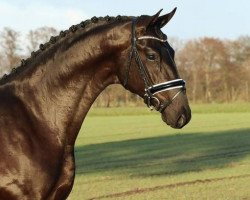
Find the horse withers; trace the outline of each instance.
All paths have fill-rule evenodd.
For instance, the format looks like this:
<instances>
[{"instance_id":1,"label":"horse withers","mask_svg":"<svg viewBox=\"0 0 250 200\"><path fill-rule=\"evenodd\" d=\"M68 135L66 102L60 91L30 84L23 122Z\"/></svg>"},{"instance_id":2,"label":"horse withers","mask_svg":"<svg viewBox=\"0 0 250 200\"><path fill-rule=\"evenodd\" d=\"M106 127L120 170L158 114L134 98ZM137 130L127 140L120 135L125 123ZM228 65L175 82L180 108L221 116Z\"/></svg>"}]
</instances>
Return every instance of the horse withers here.
<instances>
[{"instance_id":1,"label":"horse withers","mask_svg":"<svg viewBox=\"0 0 250 200\"><path fill-rule=\"evenodd\" d=\"M191 117L191 113L185 91L185 81L180 78L174 60L174 51L168 43L166 35L162 33L161 28L167 24L175 13L176 8L168 14L161 16L159 11L155 16L125 17L121 16L100 18L94 17L71 27L66 31L61 31L59 35L51 38L49 42L41 45L39 50L35 52L10 74L3 77L0 82L0 200L63 200L67 198L72 188L75 174L74 151L75 140L85 117L92 104L100 93L110 84L121 84L128 90L142 97L147 106L160 112L163 120L173 128L181 128L187 124Z\"/></svg>"}]
</instances>

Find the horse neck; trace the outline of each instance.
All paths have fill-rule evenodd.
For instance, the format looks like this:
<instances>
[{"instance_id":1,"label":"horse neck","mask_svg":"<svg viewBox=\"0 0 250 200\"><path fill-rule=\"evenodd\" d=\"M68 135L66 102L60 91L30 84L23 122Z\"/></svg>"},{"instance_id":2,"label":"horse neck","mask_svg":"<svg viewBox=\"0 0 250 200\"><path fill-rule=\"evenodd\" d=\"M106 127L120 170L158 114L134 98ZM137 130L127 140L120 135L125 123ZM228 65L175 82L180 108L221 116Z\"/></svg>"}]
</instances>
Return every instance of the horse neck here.
<instances>
[{"instance_id":1,"label":"horse neck","mask_svg":"<svg viewBox=\"0 0 250 200\"><path fill-rule=\"evenodd\" d=\"M101 32L86 37L77 42L73 43L64 51L59 50L54 55L53 59L48 60L45 64L36 66L31 68L29 78L19 84L17 94L24 104L35 122L43 127L45 121L51 132L57 132L62 141L66 139L67 143L73 145L85 117L92 104L97 97L108 85L119 82L116 73L117 70L115 64L110 59L110 55L117 51L115 43L121 48L122 46L119 40L119 36L114 34L114 30L108 28L105 32ZM114 36L115 42L110 42Z\"/></svg>"}]
</instances>

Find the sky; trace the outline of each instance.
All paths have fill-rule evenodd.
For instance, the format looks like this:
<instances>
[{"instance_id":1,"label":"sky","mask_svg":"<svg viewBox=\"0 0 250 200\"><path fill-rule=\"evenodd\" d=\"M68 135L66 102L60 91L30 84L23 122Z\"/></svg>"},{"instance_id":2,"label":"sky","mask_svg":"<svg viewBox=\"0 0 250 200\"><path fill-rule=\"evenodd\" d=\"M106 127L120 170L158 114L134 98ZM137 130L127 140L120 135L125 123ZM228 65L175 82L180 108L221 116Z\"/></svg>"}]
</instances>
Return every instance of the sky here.
<instances>
[{"instance_id":1,"label":"sky","mask_svg":"<svg viewBox=\"0 0 250 200\"><path fill-rule=\"evenodd\" d=\"M117 0L56 0L37 0L33 1L27 0L0 0L0 31L5 27L9 27L24 34L31 30L44 26L50 26L60 30L68 29L71 25L79 23L94 16L104 16L108 15L113 16L120 15L139 16L143 14L152 15L162 8L164 9L162 13L165 14L169 12L176 6L178 11L172 20L162 31L172 37L177 37L181 39L189 39L203 37L207 36L225 39L235 39L243 35L250 35L250 0L162 0L125 0L121 1Z\"/></svg>"}]
</instances>

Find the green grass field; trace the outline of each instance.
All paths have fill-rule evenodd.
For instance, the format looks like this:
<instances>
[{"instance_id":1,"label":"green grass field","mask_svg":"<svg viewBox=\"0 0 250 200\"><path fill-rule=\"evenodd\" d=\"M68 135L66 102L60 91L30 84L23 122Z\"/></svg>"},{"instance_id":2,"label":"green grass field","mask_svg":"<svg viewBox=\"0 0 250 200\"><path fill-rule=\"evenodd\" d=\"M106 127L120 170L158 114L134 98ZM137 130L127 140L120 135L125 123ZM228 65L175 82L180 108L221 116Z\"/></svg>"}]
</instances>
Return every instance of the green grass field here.
<instances>
[{"instance_id":1,"label":"green grass field","mask_svg":"<svg viewBox=\"0 0 250 200\"><path fill-rule=\"evenodd\" d=\"M182 199L199 200L203 199L212 200L218 199L243 200L250 199L250 104L237 104L221 105L216 104L212 105L200 105L192 106L193 116L190 124L181 130L171 129L162 122L159 114L155 112L151 113L145 108L128 108L92 109L86 119L78 137L75 151L77 167L76 179L72 193L68 199L73 200L108 199L141 200Z\"/></svg>"}]
</instances>

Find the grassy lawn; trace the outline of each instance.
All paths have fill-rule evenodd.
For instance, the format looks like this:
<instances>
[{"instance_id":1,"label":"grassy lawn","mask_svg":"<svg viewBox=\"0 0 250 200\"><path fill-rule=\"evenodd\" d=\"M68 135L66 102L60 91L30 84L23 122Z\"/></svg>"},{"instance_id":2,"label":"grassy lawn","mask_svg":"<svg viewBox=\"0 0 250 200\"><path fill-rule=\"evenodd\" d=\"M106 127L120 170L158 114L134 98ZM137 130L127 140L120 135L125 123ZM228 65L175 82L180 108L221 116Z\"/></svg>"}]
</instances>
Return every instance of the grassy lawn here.
<instances>
[{"instance_id":1,"label":"grassy lawn","mask_svg":"<svg viewBox=\"0 0 250 200\"><path fill-rule=\"evenodd\" d=\"M250 104L216 105L200 105L192 106L193 114L191 122L182 130L175 130L170 128L163 123L158 113L150 113L144 108L128 108L92 109L86 119L78 137L75 151L76 155L77 170L75 184L69 200L85 199L131 199L135 200L154 199L232 199L250 199Z\"/></svg>"}]
</instances>

